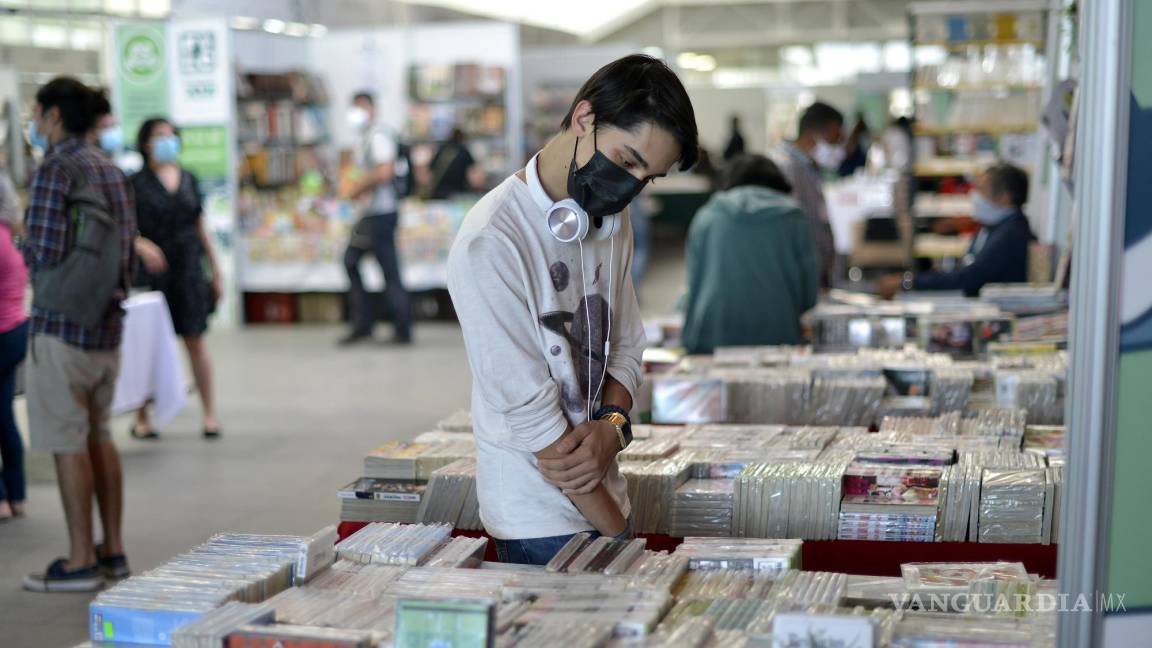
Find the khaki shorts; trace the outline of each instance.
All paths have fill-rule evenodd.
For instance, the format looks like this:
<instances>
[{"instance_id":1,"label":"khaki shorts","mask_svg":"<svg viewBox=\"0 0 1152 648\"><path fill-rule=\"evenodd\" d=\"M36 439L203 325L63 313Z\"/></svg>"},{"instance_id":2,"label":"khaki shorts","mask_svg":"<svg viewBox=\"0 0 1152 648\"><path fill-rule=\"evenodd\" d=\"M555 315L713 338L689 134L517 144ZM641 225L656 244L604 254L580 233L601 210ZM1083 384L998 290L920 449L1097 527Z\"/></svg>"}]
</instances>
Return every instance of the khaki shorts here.
<instances>
[{"instance_id":1,"label":"khaki shorts","mask_svg":"<svg viewBox=\"0 0 1152 648\"><path fill-rule=\"evenodd\" d=\"M108 423L119 367L119 351L86 351L67 344L54 336L34 335L27 359L26 390L30 441L33 449L60 454L75 454L87 451L89 441L106 442L111 440Z\"/></svg>"}]
</instances>

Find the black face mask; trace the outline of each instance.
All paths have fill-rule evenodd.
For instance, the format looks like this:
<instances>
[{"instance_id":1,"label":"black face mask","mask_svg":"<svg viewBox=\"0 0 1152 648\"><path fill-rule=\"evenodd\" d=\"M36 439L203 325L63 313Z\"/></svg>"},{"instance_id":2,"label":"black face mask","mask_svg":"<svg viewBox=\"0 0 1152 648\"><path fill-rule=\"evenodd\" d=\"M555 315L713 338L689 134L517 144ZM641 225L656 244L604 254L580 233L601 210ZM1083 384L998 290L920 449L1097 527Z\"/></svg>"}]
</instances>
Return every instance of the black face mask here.
<instances>
[{"instance_id":1,"label":"black face mask","mask_svg":"<svg viewBox=\"0 0 1152 648\"><path fill-rule=\"evenodd\" d=\"M645 181L637 178L596 149L591 159L582 168L576 169L576 145L573 154L567 185L568 194L593 218L601 218L622 212L641 191L645 185ZM594 128L594 148L596 145L596 132Z\"/></svg>"}]
</instances>

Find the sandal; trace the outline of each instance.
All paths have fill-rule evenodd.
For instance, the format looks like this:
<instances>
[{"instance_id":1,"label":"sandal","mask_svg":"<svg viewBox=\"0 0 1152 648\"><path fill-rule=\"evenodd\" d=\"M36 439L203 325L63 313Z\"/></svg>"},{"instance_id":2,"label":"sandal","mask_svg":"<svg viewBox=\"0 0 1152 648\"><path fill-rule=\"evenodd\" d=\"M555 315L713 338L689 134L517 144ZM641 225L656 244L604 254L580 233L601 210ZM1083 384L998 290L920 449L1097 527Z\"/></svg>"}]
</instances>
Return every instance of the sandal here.
<instances>
[{"instance_id":1,"label":"sandal","mask_svg":"<svg viewBox=\"0 0 1152 648\"><path fill-rule=\"evenodd\" d=\"M222 432L220 428L218 427L214 429L204 428L203 431L203 437L207 440L218 440L221 436Z\"/></svg>"},{"instance_id":2,"label":"sandal","mask_svg":"<svg viewBox=\"0 0 1152 648\"><path fill-rule=\"evenodd\" d=\"M129 431L131 437L138 440L155 440L159 438L159 434L153 429L149 428L142 432L140 430L133 422Z\"/></svg>"}]
</instances>

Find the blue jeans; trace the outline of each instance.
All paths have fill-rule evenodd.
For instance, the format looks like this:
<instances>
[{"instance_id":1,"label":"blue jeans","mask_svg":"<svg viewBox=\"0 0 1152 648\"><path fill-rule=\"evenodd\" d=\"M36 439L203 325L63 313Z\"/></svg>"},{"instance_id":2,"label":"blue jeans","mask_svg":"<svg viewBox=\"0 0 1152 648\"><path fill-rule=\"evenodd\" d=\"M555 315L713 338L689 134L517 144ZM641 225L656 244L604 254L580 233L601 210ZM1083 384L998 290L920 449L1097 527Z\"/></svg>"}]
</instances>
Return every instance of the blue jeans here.
<instances>
[{"instance_id":1,"label":"blue jeans","mask_svg":"<svg viewBox=\"0 0 1152 648\"><path fill-rule=\"evenodd\" d=\"M500 562L514 564L545 565L568 543L575 534L518 540L506 540L494 539L496 549ZM629 515L626 528L616 539L625 540L632 538L632 519ZM588 532L594 540L602 535L599 532L592 530Z\"/></svg>"},{"instance_id":2,"label":"blue jeans","mask_svg":"<svg viewBox=\"0 0 1152 648\"><path fill-rule=\"evenodd\" d=\"M0 501L22 502L26 499L24 465L24 450L13 412L13 403L15 388L16 370L25 357L27 352L29 323L25 321L14 329L0 334L0 461L2 465L0 472Z\"/></svg>"}]
</instances>

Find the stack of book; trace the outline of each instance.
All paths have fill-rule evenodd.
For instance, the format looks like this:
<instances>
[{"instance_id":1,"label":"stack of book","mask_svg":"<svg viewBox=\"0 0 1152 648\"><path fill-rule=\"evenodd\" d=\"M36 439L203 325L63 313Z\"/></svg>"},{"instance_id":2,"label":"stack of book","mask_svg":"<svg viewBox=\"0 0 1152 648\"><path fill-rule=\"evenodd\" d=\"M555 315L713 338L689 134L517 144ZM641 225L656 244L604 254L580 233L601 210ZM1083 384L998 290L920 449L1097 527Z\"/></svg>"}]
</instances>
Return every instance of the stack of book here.
<instances>
[{"instance_id":1,"label":"stack of book","mask_svg":"<svg viewBox=\"0 0 1152 648\"><path fill-rule=\"evenodd\" d=\"M434 447L428 444L398 441L390 441L368 453L364 459L364 465L363 476L371 478L414 481L417 477L417 460L419 456Z\"/></svg>"},{"instance_id":2,"label":"stack of book","mask_svg":"<svg viewBox=\"0 0 1152 648\"><path fill-rule=\"evenodd\" d=\"M670 534L675 537L701 536L706 537L730 537L732 530L732 522L734 481L730 479L691 479L677 489L673 499L669 529Z\"/></svg>"},{"instance_id":3,"label":"stack of book","mask_svg":"<svg viewBox=\"0 0 1152 648\"><path fill-rule=\"evenodd\" d=\"M849 467L844 476L844 493L839 521L838 538L844 540L873 540L933 542L935 535L940 482L943 469L939 467L924 467L855 463Z\"/></svg>"},{"instance_id":4,"label":"stack of book","mask_svg":"<svg viewBox=\"0 0 1152 648\"><path fill-rule=\"evenodd\" d=\"M340 520L345 521L414 523L418 521L418 512L426 491L426 485L415 481L371 478L366 477L355 481L341 488L337 493L341 503Z\"/></svg>"}]
</instances>

